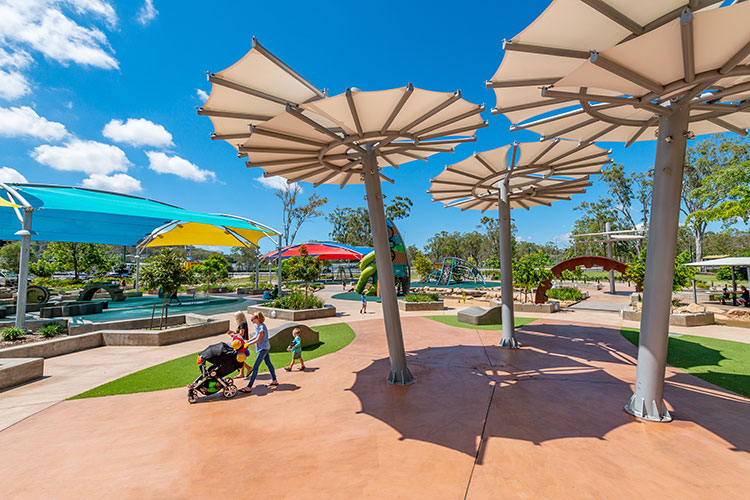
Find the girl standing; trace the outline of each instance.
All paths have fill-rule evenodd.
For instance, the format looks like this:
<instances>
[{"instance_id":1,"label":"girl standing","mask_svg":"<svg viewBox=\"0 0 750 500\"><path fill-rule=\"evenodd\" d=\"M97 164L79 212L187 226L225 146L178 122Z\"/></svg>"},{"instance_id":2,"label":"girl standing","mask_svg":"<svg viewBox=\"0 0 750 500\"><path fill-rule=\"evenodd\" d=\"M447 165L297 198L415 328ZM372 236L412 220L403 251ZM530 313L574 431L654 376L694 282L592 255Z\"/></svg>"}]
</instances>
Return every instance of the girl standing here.
<instances>
[{"instance_id":1,"label":"girl standing","mask_svg":"<svg viewBox=\"0 0 750 500\"><path fill-rule=\"evenodd\" d=\"M251 315L251 321L255 326L255 337L247 343L254 345L257 353L251 374L245 378L249 378L249 384L239 392L250 393L257 376L260 364L264 362L268 368L273 381L269 384L273 389L279 385L276 377L275 370L271 362L270 355L270 341L268 335L268 329L264 322L265 319L262 313L258 312Z\"/></svg>"}]
</instances>

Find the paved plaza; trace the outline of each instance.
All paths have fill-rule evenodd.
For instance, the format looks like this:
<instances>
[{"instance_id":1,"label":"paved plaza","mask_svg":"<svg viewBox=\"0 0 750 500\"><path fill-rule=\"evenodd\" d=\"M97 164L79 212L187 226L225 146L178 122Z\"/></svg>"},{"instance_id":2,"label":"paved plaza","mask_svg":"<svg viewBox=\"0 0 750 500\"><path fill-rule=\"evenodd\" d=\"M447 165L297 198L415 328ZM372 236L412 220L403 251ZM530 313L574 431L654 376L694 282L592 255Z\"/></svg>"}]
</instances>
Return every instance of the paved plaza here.
<instances>
[{"instance_id":1,"label":"paved plaza","mask_svg":"<svg viewBox=\"0 0 750 500\"><path fill-rule=\"evenodd\" d=\"M268 375L262 375L253 394L229 400L218 397L189 406L184 389L56 402L0 431L6 473L15 480L4 485L7 498L183 498L210 495L228 499L261 496L268 498L621 498L625 496L691 499L696 498L745 498L750 470L750 401L668 366L666 398L675 421L667 425L633 419L621 409L633 391L636 348L619 334L619 325L594 320L601 315L617 323L616 314L573 311L543 317L517 330L522 349L513 352L496 348L501 332L451 327L423 317L407 315L402 319L409 365L418 382L408 387L390 387L385 381L388 365L385 335L377 304L365 319L342 303L343 318L356 331L356 340L340 351L308 362L309 372L279 373L279 389L267 389ZM112 378L197 349L198 343L129 351L130 368L116 366L98 382L91 373L57 382L55 398L62 399ZM74 358L90 357L106 364L129 348L101 348L48 360L51 369L76 371ZM33 388L64 377L52 375L47 379L0 394L4 415L11 400L18 406Z\"/></svg>"}]
</instances>

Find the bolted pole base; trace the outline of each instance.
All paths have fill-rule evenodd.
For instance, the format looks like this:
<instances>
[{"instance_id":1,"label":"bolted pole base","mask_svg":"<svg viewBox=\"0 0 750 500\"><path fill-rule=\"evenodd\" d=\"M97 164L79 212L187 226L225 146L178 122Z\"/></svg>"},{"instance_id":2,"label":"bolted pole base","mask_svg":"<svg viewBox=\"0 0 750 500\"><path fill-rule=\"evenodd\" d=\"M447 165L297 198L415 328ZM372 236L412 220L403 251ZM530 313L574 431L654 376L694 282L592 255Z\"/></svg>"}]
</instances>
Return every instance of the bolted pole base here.
<instances>
[{"instance_id":1,"label":"bolted pole base","mask_svg":"<svg viewBox=\"0 0 750 500\"><path fill-rule=\"evenodd\" d=\"M502 338L499 344L497 345L501 348L510 349L518 349L520 348L520 344L518 342L516 338Z\"/></svg>"},{"instance_id":2,"label":"bolted pole base","mask_svg":"<svg viewBox=\"0 0 750 500\"><path fill-rule=\"evenodd\" d=\"M663 401L659 404L653 400L650 401L650 409L648 406L646 401L642 398L637 398L636 394L634 394L624 408L626 412L640 419L657 422L671 422L672 418Z\"/></svg>"},{"instance_id":3,"label":"bolted pole base","mask_svg":"<svg viewBox=\"0 0 750 500\"><path fill-rule=\"evenodd\" d=\"M395 370L391 368L389 375L387 379L387 382L393 385L397 385L401 386L408 385L416 381L416 380L408 368L401 370Z\"/></svg>"},{"instance_id":4,"label":"bolted pole base","mask_svg":"<svg viewBox=\"0 0 750 500\"><path fill-rule=\"evenodd\" d=\"M689 121L689 107L681 106L672 109L672 115L660 118L654 170L653 192L646 259L642 313L641 318L635 391L625 409L631 415L648 421L669 422L671 418L663 400L670 311L673 287L674 259L676 246L684 162Z\"/></svg>"}]
</instances>

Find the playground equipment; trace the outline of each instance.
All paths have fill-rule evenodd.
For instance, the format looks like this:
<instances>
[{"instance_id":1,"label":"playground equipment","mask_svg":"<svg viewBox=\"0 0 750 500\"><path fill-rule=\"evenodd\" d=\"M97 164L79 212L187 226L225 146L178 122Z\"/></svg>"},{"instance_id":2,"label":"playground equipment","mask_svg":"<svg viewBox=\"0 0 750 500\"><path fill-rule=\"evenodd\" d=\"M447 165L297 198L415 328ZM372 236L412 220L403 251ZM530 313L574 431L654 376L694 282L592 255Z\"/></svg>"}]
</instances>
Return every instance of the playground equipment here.
<instances>
[{"instance_id":1,"label":"playground equipment","mask_svg":"<svg viewBox=\"0 0 750 500\"><path fill-rule=\"evenodd\" d=\"M559 278L564 270L574 271L579 265L585 268L591 268L596 266L600 266L606 271L616 271L622 274L626 272L628 265L622 262L607 257L597 256L580 256L569 259L558 264L550 269L554 276ZM546 293L552 286L551 280L547 280L537 287L534 303L539 304L544 303L548 300ZM635 282L636 292L643 292L642 283Z\"/></svg>"},{"instance_id":2,"label":"playground equipment","mask_svg":"<svg viewBox=\"0 0 750 500\"><path fill-rule=\"evenodd\" d=\"M446 257L433 263L434 270L427 279L427 282L435 281L438 285L448 285L472 280L476 283L481 282L484 286L485 280L480 270L468 261L457 257Z\"/></svg>"},{"instance_id":3,"label":"playground equipment","mask_svg":"<svg viewBox=\"0 0 750 500\"><path fill-rule=\"evenodd\" d=\"M386 225L392 265L396 288L400 288L402 295L408 294L410 283L410 270L405 246L402 238L397 228L391 219L386 219ZM374 294L380 296L380 292L378 284L377 267L375 260L375 252L373 251L362 257L359 265L361 273L358 281L354 288L357 293L362 293L370 279L372 278Z\"/></svg>"},{"instance_id":4,"label":"playground equipment","mask_svg":"<svg viewBox=\"0 0 750 500\"><path fill-rule=\"evenodd\" d=\"M86 302L92 301L97 291L102 290L108 293L112 301L125 301L125 296L122 289L119 285L108 282L92 282L87 285L80 294L78 300Z\"/></svg>"}]
</instances>

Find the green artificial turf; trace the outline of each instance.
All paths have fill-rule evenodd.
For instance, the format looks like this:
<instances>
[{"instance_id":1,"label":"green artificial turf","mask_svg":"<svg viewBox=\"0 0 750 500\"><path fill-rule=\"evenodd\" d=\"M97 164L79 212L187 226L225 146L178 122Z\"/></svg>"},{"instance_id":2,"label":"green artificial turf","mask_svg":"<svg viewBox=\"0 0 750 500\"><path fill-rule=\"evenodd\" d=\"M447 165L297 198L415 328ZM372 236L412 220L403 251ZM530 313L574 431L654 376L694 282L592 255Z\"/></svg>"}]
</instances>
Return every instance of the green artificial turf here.
<instances>
[{"instance_id":1,"label":"green artificial turf","mask_svg":"<svg viewBox=\"0 0 750 500\"><path fill-rule=\"evenodd\" d=\"M443 315L435 315L433 316L426 316L426 318L434 320L450 326L473 329L484 330L501 330L502 326L501 324L480 325L471 325L458 322L457 316ZM529 318L515 317L515 326L520 327L535 321L536 318Z\"/></svg>"},{"instance_id":2,"label":"green artificial turf","mask_svg":"<svg viewBox=\"0 0 750 500\"><path fill-rule=\"evenodd\" d=\"M196 362L198 352L159 364L139 371L89 390L69 399L75 399L113 395L155 391L186 386L200 374ZM310 360L337 351L349 344L355 337L354 331L345 323L340 323L315 327L319 334L320 344L303 348L303 359ZM292 355L288 352L270 353L271 361L277 371L290 364ZM260 374L267 371L265 364L261 364ZM251 355L247 363L251 365L254 359Z\"/></svg>"},{"instance_id":3,"label":"green artificial turf","mask_svg":"<svg viewBox=\"0 0 750 500\"><path fill-rule=\"evenodd\" d=\"M668 342L668 349L667 362L671 365L716 385L750 398L750 344L725 340L685 335L670 334ZM639 330L631 328L621 328L621 334L634 345L638 345Z\"/></svg>"}]
</instances>

